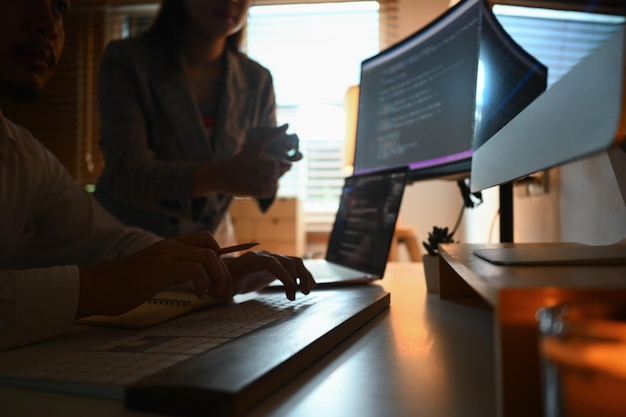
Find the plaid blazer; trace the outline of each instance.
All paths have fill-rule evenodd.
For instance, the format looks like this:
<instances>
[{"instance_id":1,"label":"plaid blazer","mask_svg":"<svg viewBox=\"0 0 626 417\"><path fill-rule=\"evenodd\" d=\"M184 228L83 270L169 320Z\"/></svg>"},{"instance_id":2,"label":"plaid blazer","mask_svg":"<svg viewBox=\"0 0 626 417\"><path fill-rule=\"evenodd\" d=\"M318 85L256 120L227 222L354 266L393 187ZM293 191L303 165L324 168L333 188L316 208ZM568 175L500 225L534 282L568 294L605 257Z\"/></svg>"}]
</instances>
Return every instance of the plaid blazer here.
<instances>
[{"instance_id":1,"label":"plaid blazer","mask_svg":"<svg viewBox=\"0 0 626 417\"><path fill-rule=\"evenodd\" d=\"M276 106L272 78L269 71L243 54L227 52L227 67L216 124L210 137L206 136L197 106L188 87L181 65L168 58L161 47L153 39L143 36L111 42L107 45L100 68L98 96L101 120L100 145L105 161L105 168L96 186L95 197L109 210L125 223L141 227L165 237L172 237L181 234L181 223L196 230L215 230L227 211L232 199L230 195L214 194L203 198L191 199L193 173L201 161L224 159L233 155L245 140L247 130L254 126L276 126ZM262 210L266 210L273 199L260 201Z\"/></svg>"}]
</instances>

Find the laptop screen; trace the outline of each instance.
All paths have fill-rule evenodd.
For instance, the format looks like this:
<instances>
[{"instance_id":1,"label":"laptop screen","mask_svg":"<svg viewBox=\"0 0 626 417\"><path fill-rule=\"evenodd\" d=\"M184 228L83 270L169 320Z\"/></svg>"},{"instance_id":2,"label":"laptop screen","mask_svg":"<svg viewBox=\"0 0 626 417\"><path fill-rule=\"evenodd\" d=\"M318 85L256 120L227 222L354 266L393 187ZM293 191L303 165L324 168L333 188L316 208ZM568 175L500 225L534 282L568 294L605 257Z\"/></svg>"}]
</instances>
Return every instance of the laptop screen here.
<instances>
[{"instance_id":1,"label":"laptop screen","mask_svg":"<svg viewBox=\"0 0 626 417\"><path fill-rule=\"evenodd\" d=\"M338 210L328 246L326 260L335 263L370 273L380 275L384 272L395 229L396 222L399 212L408 173L407 166L395 169L356 175L346 178Z\"/></svg>"}]
</instances>

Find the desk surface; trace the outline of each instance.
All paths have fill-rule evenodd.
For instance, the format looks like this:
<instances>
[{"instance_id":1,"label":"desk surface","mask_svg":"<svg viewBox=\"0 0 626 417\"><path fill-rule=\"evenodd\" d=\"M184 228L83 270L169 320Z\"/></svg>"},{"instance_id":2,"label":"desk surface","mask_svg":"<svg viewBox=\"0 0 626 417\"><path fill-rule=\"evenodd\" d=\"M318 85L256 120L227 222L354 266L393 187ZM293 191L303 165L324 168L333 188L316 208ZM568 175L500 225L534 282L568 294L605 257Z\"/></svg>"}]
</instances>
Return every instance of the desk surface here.
<instances>
[{"instance_id":1,"label":"desk surface","mask_svg":"<svg viewBox=\"0 0 626 417\"><path fill-rule=\"evenodd\" d=\"M378 283L391 293L391 306L356 333L348 338L318 362L251 411L248 416L351 416L438 417L473 416L488 417L496 415L494 356L492 313L477 307L439 299L438 295L427 295L421 263L391 263L383 280ZM0 415L15 416L61 415L66 416L145 416L149 414L128 411L118 402L0 386ZM0 374L28 362L32 355L45 355L50 344L45 342L28 348L0 352ZM83 328L78 332L68 335L68 340L80 340L88 332L91 338L100 338L115 329Z\"/></svg>"}]
</instances>

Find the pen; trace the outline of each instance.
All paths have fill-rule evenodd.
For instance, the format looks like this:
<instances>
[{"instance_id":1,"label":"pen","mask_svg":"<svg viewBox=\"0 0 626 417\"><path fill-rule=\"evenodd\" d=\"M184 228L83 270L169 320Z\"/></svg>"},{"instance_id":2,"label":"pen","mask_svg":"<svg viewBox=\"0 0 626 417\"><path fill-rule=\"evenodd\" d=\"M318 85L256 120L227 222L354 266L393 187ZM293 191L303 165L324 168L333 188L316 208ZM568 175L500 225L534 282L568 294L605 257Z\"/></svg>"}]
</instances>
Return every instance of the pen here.
<instances>
[{"instance_id":1,"label":"pen","mask_svg":"<svg viewBox=\"0 0 626 417\"><path fill-rule=\"evenodd\" d=\"M251 242L249 243L245 243L226 247L220 248L219 253L220 257L221 256L226 254L249 249L259 244L258 242Z\"/></svg>"}]
</instances>

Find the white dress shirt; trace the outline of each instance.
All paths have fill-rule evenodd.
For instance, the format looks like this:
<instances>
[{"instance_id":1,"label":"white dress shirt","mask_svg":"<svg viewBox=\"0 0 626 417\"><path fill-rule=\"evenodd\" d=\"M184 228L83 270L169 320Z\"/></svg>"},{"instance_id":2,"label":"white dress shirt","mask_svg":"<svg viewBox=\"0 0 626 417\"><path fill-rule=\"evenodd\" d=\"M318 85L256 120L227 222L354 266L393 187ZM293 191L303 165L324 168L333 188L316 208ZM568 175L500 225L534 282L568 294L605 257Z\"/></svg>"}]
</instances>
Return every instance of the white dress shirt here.
<instances>
[{"instance_id":1,"label":"white dress shirt","mask_svg":"<svg viewBox=\"0 0 626 417\"><path fill-rule=\"evenodd\" d=\"M57 159L27 130L5 119L0 110L0 349L26 344L62 333L73 324L78 303L80 282L78 266L99 263L133 253L161 239L140 229L126 227L101 207L90 194L77 184Z\"/></svg>"}]
</instances>

